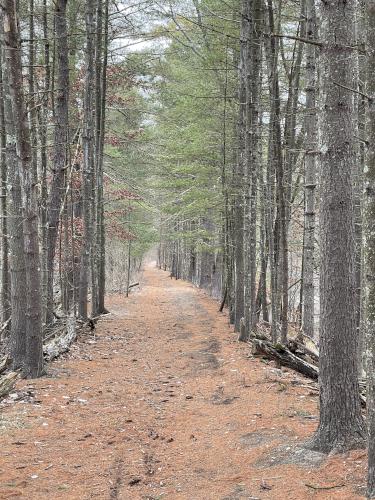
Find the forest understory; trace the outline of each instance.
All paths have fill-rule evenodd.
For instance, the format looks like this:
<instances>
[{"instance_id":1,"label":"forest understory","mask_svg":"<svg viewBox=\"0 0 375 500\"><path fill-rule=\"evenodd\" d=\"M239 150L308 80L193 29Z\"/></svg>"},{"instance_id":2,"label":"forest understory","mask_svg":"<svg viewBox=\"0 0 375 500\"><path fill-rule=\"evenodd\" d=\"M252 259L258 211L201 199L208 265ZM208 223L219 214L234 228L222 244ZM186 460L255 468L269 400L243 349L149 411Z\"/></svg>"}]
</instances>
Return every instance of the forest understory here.
<instances>
[{"instance_id":1,"label":"forest understory","mask_svg":"<svg viewBox=\"0 0 375 500\"><path fill-rule=\"evenodd\" d=\"M303 449L303 442L314 433L318 422L318 395L309 380L285 368L278 369L273 362L252 357L249 346L238 342L226 313L218 313L218 303L201 290L184 281L171 279L169 272L159 271L153 263L146 266L138 288L134 289L128 299L123 295L110 295L107 302L110 314L102 317L93 332L82 334L69 352L47 366L48 375L36 380L20 380L11 394L1 402L0 443L3 459L0 468L0 498L49 499L164 499L168 500L313 499L364 499L367 454L362 450L341 455L329 456Z\"/></svg>"}]
</instances>

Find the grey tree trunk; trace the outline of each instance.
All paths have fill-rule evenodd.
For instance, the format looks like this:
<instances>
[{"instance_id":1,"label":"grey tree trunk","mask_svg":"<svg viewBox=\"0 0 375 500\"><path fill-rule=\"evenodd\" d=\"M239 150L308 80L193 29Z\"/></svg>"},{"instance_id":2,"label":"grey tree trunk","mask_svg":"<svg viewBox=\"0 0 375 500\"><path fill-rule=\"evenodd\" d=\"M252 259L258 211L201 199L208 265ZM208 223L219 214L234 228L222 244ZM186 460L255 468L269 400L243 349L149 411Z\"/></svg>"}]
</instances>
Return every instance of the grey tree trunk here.
<instances>
[{"instance_id":1,"label":"grey tree trunk","mask_svg":"<svg viewBox=\"0 0 375 500\"><path fill-rule=\"evenodd\" d=\"M367 161L368 170L367 175L366 229L366 266L367 282L366 315L367 357L367 401L368 445L368 487L367 492L368 498L375 498L375 278L375 163L375 146L373 138L375 137L375 83L374 79L375 65L375 0L366 0L367 40L366 44L367 50L367 93L370 97L368 108L368 137L370 137Z\"/></svg>"},{"instance_id":2,"label":"grey tree trunk","mask_svg":"<svg viewBox=\"0 0 375 500\"><path fill-rule=\"evenodd\" d=\"M246 180L245 203L245 228L244 233L245 257L245 328L239 340L246 341L256 323L256 283L257 257L256 253L257 247L256 243L257 233L257 203L258 177L260 169L260 98L262 59L261 41L262 25L262 15L261 2L257 0L247 1L246 21L248 25L246 30L247 34L246 69L246 163L245 176Z\"/></svg>"},{"instance_id":3,"label":"grey tree trunk","mask_svg":"<svg viewBox=\"0 0 375 500\"><path fill-rule=\"evenodd\" d=\"M280 221L279 210L276 210L276 196L275 183L276 173L282 160L281 151L280 106L279 74L278 67L279 43L278 38L271 36L266 42L265 46L266 50L266 58L268 65L269 102L270 112L268 146L268 160L266 180L266 223L268 239L270 266L271 306L271 337L273 342L277 342L279 331L280 305L279 257L280 251ZM272 0L266 0L265 8L268 14L268 29L271 34L275 32L274 8Z\"/></svg>"},{"instance_id":4,"label":"grey tree trunk","mask_svg":"<svg viewBox=\"0 0 375 500\"><path fill-rule=\"evenodd\" d=\"M253 75L252 56L252 27L254 22L253 11L253 0L243 0L244 6L243 15L245 19L245 83L245 99L244 122L244 178L242 182L244 183L244 210L243 233L244 255L244 327L240 330L239 341L247 341L251 327L250 323L251 303L252 295L250 248L251 230L251 164L252 158L251 137L251 83Z\"/></svg>"},{"instance_id":5,"label":"grey tree trunk","mask_svg":"<svg viewBox=\"0 0 375 500\"><path fill-rule=\"evenodd\" d=\"M29 125L26 111L23 88L20 33L18 27L18 6L11 0L7 0L3 3L4 27L4 40L7 54L6 59L6 66L15 130L15 136L18 160L21 168L21 175L23 203L24 254L26 267L27 300L26 305L26 356L24 366L24 375L33 378L40 376L43 370L41 298L39 248L38 237L38 220L37 187L34 181Z\"/></svg>"},{"instance_id":6,"label":"grey tree trunk","mask_svg":"<svg viewBox=\"0 0 375 500\"><path fill-rule=\"evenodd\" d=\"M314 339L315 327L314 312L315 294L314 279L315 255L315 207L316 177L316 159L318 152L318 137L316 105L317 105L316 93L317 89L316 55L317 47L311 44L307 44L306 51L306 110L305 127L306 131L305 176L305 223L304 230L302 292L303 294L303 329L305 334ZM306 35L308 39L317 40L317 35L316 17L315 6L315 0L307 0L306 7Z\"/></svg>"},{"instance_id":7,"label":"grey tree trunk","mask_svg":"<svg viewBox=\"0 0 375 500\"><path fill-rule=\"evenodd\" d=\"M232 319L233 275L232 265L231 238L232 234L231 229L231 200L229 194L229 187L231 184L231 178L228 167L227 160L227 125L228 103L227 99L228 89L228 40L225 49L225 68L223 105L222 134L222 165L221 174L222 194L224 201L224 205L221 216L222 216L221 243L223 257L222 290L222 310L227 303L231 322Z\"/></svg>"},{"instance_id":8,"label":"grey tree trunk","mask_svg":"<svg viewBox=\"0 0 375 500\"><path fill-rule=\"evenodd\" d=\"M102 314L107 312L105 305L105 291L106 287L105 264L105 232L104 209L103 180L104 154L105 123L106 115L107 74L108 56L108 28L109 6L109 0L104 0L104 16L103 20L104 30L104 36L101 40L102 46L102 60L101 65L97 66L97 71L100 70L101 74L97 76L97 86L100 82L101 99L97 104L101 110L97 118L97 196L97 241L98 263L98 276L97 280L98 286L97 309L96 314Z\"/></svg>"},{"instance_id":9,"label":"grey tree trunk","mask_svg":"<svg viewBox=\"0 0 375 500\"><path fill-rule=\"evenodd\" d=\"M243 2L242 7L240 42L239 81L239 108L238 131L238 154L233 183L234 187L234 238L236 242L235 249L235 264L234 268L235 276L235 330L239 333L241 320L244 316L244 236L243 232L244 228L244 203L243 180L245 164L245 127L246 105L246 59L247 43L246 39L247 35L246 6L246 2Z\"/></svg>"},{"instance_id":10,"label":"grey tree trunk","mask_svg":"<svg viewBox=\"0 0 375 500\"><path fill-rule=\"evenodd\" d=\"M266 205L268 202L267 192L264 180L264 170L262 166L259 176L259 180L261 196L260 199L261 203L260 210L261 214L260 227L260 256L261 266L258 290L257 295L257 312L258 319L262 311L263 321L269 323L269 316L267 300L267 272L269 253L268 243L269 243L267 228L267 216Z\"/></svg>"},{"instance_id":11,"label":"grey tree trunk","mask_svg":"<svg viewBox=\"0 0 375 500\"><path fill-rule=\"evenodd\" d=\"M358 366L359 376L362 377L365 371L365 340L366 342L365 327L366 320L365 313L366 290L364 232L364 221L365 199L363 195L365 184L365 172L367 149L367 144L365 143L367 110L368 100L365 95L365 90L367 82L367 64L366 57L358 55L359 78L358 85L358 89L363 95L356 94L358 113L358 134L357 154L358 156L356 174L356 179L354 184L355 226L356 250L356 260L355 267L356 271L357 311L357 326L359 338L358 359ZM366 9L366 0L359 0L358 5L357 28L357 42L358 46L365 47L367 34L366 33L367 20Z\"/></svg>"},{"instance_id":12,"label":"grey tree trunk","mask_svg":"<svg viewBox=\"0 0 375 500\"><path fill-rule=\"evenodd\" d=\"M37 170L38 160L37 137L37 112L35 86L35 25L34 0L29 0L29 55L28 59L29 65L28 71L29 85L28 84L29 95L27 101L27 105L29 118L30 140L33 147L31 149L31 165L33 180L34 184L37 182L38 174Z\"/></svg>"},{"instance_id":13,"label":"grey tree trunk","mask_svg":"<svg viewBox=\"0 0 375 500\"><path fill-rule=\"evenodd\" d=\"M94 133L95 125L94 102L93 90L95 87L95 72L94 68L95 54L94 42L95 38L94 6L92 1L86 0L86 72L84 94L84 114L83 135L82 137L83 149L82 198L83 208L83 225L84 229L81 256L81 261L79 283L79 304L78 311L81 318L86 319L87 315L88 291L88 278L90 267L90 258L92 246L93 230L92 198L93 194L94 158Z\"/></svg>"},{"instance_id":14,"label":"grey tree trunk","mask_svg":"<svg viewBox=\"0 0 375 500\"><path fill-rule=\"evenodd\" d=\"M47 0L43 0L43 36L44 40L43 63L45 66L44 91L42 102L42 107L38 108L39 129L40 143L40 166L39 170L40 194L41 199L40 206L41 251L41 258L43 266L43 287L44 313L47 309L46 305L47 299L47 281L48 277L47 266L47 213L48 195L47 176L48 154L48 147L47 143L48 137L48 126L49 109L50 75L51 71L50 64L50 47L48 27L48 9Z\"/></svg>"},{"instance_id":15,"label":"grey tree trunk","mask_svg":"<svg viewBox=\"0 0 375 500\"><path fill-rule=\"evenodd\" d=\"M253 69L251 84L250 109L247 110L250 115L250 127L251 155L250 159L251 181L250 220L250 245L248 258L250 262L250 278L251 294L249 320L250 318L249 333L255 328L257 321L256 307L257 281L257 234L258 190L258 179L261 168L261 95L262 79L261 75L262 69L262 54L263 12L260 0L254 0L252 16L254 17L251 50L249 61Z\"/></svg>"},{"instance_id":16,"label":"grey tree trunk","mask_svg":"<svg viewBox=\"0 0 375 500\"><path fill-rule=\"evenodd\" d=\"M358 381L357 362L358 339L356 329L354 262L355 251L354 240L353 173L355 160L354 93L348 89L356 88L353 79L355 64L355 28L356 2L345 2L338 0L321 3L322 48L321 52L322 70L322 101L323 109L322 132L322 162L320 219L321 231L321 284L320 365L320 421L318 429L310 444L313 448L325 452L340 451L363 446L365 437L365 427L361 412Z\"/></svg>"},{"instance_id":17,"label":"grey tree trunk","mask_svg":"<svg viewBox=\"0 0 375 500\"><path fill-rule=\"evenodd\" d=\"M68 109L69 103L69 66L68 55L66 11L67 0L58 0L55 4L55 20L57 72L55 94L55 126L54 147L53 174L49 196L47 217L48 221L47 244L47 303L46 320L47 324L53 322L54 302L54 295L53 291L54 277L54 270L56 247L62 208L64 199L66 170L68 166L68 153L69 119Z\"/></svg>"},{"instance_id":18,"label":"grey tree trunk","mask_svg":"<svg viewBox=\"0 0 375 500\"><path fill-rule=\"evenodd\" d=\"M106 263L106 243L104 207L104 188L103 184L104 164L104 148L106 105L106 80L107 62L108 40L108 29L107 27L105 50L105 56L103 66L103 71L102 90L103 94L102 99L102 121L100 141L100 169L98 173L98 201L99 217L98 226L99 230L98 234L99 260L98 295L98 313L101 314L108 312L105 306L106 280L105 261ZM106 5L107 13L107 20L108 18L108 0Z\"/></svg>"},{"instance_id":19,"label":"grey tree trunk","mask_svg":"<svg viewBox=\"0 0 375 500\"><path fill-rule=\"evenodd\" d=\"M284 66L287 73L289 82L288 97L284 113L285 117L284 128L284 142L283 147L286 151L282 156L282 160L279 164L279 171L278 178L282 179L282 182L278 180L280 216L280 247L281 251L280 268L280 281L282 288L281 339L283 343L287 343L289 314L289 229L292 213L293 198L294 194L293 185L293 176L296 170L298 155L294 152L298 149L297 140L297 117L300 92L300 88L301 74L304 44L295 41L293 52L293 58L290 64L290 69L283 57ZM305 0L301 0L300 5L301 12L300 19L298 26L298 33L300 37L305 38L306 24L304 17L306 13L306 4Z\"/></svg>"},{"instance_id":20,"label":"grey tree trunk","mask_svg":"<svg viewBox=\"0 0 375 500\"><path fill-rule=\"evenodd\" d=\"M95 0L95 19L94 23L95 29L94 36L94 85L95 91L93 95L94 116L93 131L94 148L92 180L91 205L92 228L93 232L91 239L90 266L91 270L91 313L94 318L98 314L99 288L100 266L99 262L100 254L100 249L101 229L100 222L101 214L99 204L99 190L101 183L99 176L99 170L101 170L101 145L100 141L102 122L102 81L103 29L103 0Z\"/></svg>"},{"instance_id":21,"label":"grey tree trunk","mask_svg":"<svg viewBox=\"0 0 375 500\"><path fill-rule=\"evenodd\" d=\"M5 156L8 169L9 208L8 213L9 218L8 231L9 238L10 276L11 293L10 300L11 311L10 350L13 368L23 370L26 356L26 310L25 305L27 301L26 276L26 268L24 254L23 215L20 164L17 157L16 135L10 90L8 83L7 72L3 70L4 106L4 111L6 138L6 145ZM4 50L3 35L3 17L1 18L2 50L3 60L5 69L9 66L10 51Z\"/></svg>"},{"instance_id":22,"label":"grey tree trunk","mask_svg":"<svg viewBox=\"0 0 375 500\"><path fill-rule=\"evenodd\" d=\"M1 290L2 312L2 322L6 323L10 317L11 313L10 296L9 263L9 253L8 222L7 185L8 171L8 163L6 151L7 144L6 137L5 114L5 91L3 74L3 70L0 69L0 145L1 149L0 156L0 171L1 185L0 189L1 199L1 263ZM3 67L3 55L2 40L0 40L0 68ZM10 332L8 327L5 332Z\"/></svg>"}]
</instances>

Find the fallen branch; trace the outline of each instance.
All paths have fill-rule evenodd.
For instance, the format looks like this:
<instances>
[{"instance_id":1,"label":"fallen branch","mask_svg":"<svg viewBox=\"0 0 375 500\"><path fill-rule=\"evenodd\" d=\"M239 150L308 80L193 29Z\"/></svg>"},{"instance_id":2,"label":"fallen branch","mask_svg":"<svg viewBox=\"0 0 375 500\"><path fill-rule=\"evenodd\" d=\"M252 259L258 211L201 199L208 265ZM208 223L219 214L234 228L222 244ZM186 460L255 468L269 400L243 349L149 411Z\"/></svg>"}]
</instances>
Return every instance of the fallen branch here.
<instances>
[{"instance_id":1,"label":"fallen branch","mask_svg":"<svg viewBox=\"0 0 375 500\"><path fill-rule=\"evenodd\" d=\"M129 285L128 290L130 290L130 289L135 287L138 286L139 286L139 282L132 284Z\"/></svg>"},{"instance_id":2,"label":"fallen branch","mask_svg":"<svg viewBox=\"0 0 375 500\"><path fill-rule=\"evenodd\" d=\"M309 483L305 483L305 485L309 488L316 490L329 490L337 488L341 488L347 485L344 483L336 485L328 486L322 486L314 485Z\"/></svg>"},{"instance_id":3,"label":"fallen branch","mask_svg":"<svg viewBox=\"0 0 375 500\"><path fill-rule=\"evenodd\" d=\"M10 323L11 319L11 318L12 317L8 318L9 319L5 321L5 323L1 326L0 331L0 337L1 335L6 329Z\"/></svg>"},{"instance_id":4,"label":"fallen branch","mask_svg":"<svg viewBox=\"0 0 375 500\"><path fill-rule=\"evenodd\" d=\"M279 344L274 345L269 341L261 340L257 338L252 338L252 351L253 355L262 355L275 360L282 365L294 370L313 380L317 380L319 373L318 367L297 356L285 347ZM360 384L360 392L359 396L362 407L366 408L366 389L364 385ZM318 388L303 386L310 389L319 391Z\"/></svg>"},{"instance_id":5,"label":"fallen branch","mask_svg":"<svg viewBox=\"0 0 375 500\"><path fill-rule=\"evenodd\" d=\"M4 372L9 367L11 363L11 359L7 356L5 356L0 362L0 374Z\"/></svg>"},{"instance_id":6,"label":"fallen branch","mask_svg":"<svg viewBox=\"0 0 375 500\"><path fill-rule=\"evenodd\" d=\"M2 398L10 393L20 375L19 372L11 372L1 378L0 379L0 398Z\"/></svg>"},{"instance_id":7,"label":"fallen branch","mask_svg":"<svg viewBox=\"0 0 375 500\"><path fill-rule=\"evenodd\" d=\"M298 387L303 388L304 388L315 391L319 392L319 387L315 386L302 384L298 384Z\"/></svg>"},{"instance_id":8,"label":"fallen branch","mask_svg":"<svg viewBox=\"0 0 375 500\"><path fill-rule=\"evenodd\" d=\"M308 362L304 359L298 356L298 351L293 352L285 346L278 344L274 344L267 338L266 340L264 335L260 335L256 337L251 337L252 350L252 354L256 356L264 356L277 361L280 365L285 366L304 375L310 379L317 380L319 375L318 367L314 364ZM359 384L360 390L359 396L362 407L366 407L366 384L362 379ZM315 357L318 364L319 358L312 350L308 355L313 358L313 363ZM306 352L310 351L306 346L302 346L300 343L296 342L299 350L303 347ZM316 390L315 388L311 387L311 389Z\"/></svg>"},{"instance_id":9,"label":"fallen branch","mask_svg":"<svg viewBox=\"0 0 375 500\"><path fill-rule=\"evenodd\" d=\"M56 358L68 350L77 337L76 320L73 316L66 318L66 324L62 329L61 327L57 329L57 333L62 331L63 335L56 336L56 332L53 332L53 338L49 337L43 344L43 352L46 360L50 361ZM19 372L12 371L0 378L0 399L9 394L9 393L13 388L17 380L20 376ZM7 370L11 364L11 360L7 355L4 358L0 360L0 374Z\"/></svg>"},{"instance_id":10,"label":"fallen branch","mask_svg":"<svg viewBox=\"0 0 375 500\"><path fill-rule=\"evenodd\" d=\"M287 348L280 344L273 345L271 342L254 338L251 340L252 344L252 353L255 355L264 355L279 362L282 365L297 371L310 378L316 380L318 377L319 372L317 367L300 358L294 354Z\"/></svg>"},{"instance_id":11,"label":"fallen branch","mask_svg":"<svg viewBox=\"0 0 375 500\"><path fill-rule=\"evenodd\" d=\"M319 356L317 352L315 352L307 347L306 345L299 342L296 340L292 339L288 341L288 347L290 351L298 356L298 351L302 353L304 355L309 356L314 364L318 364L319 360Z\"/></svg>"},{"instance_id":12,"label":"fallen branch","mask_svg":"<svg viewBox=\"0 0 375 500\"><path fill-rule=\"evenodd\" d=\"M46 333L44 338L43 343L46 344L52 339L58 337L59 335L63 335L66 329L66 325L64 324L59 323L58 325L54 325L53 327L48 327L48 329L46 329Z\"/></svg>"},{"instance_id":13,"label":"fallen branch","mask_svg":"<svg viewBox=\"0 0 375 500\"><path fill-rule=\"evenodd\" d=\"M316 341L301 331L299 331L297 337L298 340L306 345L306 343L307 341L310 345L311 343L310 349L313 349L316 353L318 356L319 352L319 347ZM305 343L303 339L307 339Z\"/></svg>"},{"instance_id":14,"label":"fallen branch","mask_svg":"<svg viewBox=\"0 0 375 500\"><path fill-rule=\"evenodd\" d=\"M76 321L75 317L68 317L66 320L66 326L63 335L55 337L51 340L48 340L43 346L43 350L45 358L48 362L58 357L62 354L68 351L71 345L75 340L77 336Z\"/></svg>"}]
</instances>

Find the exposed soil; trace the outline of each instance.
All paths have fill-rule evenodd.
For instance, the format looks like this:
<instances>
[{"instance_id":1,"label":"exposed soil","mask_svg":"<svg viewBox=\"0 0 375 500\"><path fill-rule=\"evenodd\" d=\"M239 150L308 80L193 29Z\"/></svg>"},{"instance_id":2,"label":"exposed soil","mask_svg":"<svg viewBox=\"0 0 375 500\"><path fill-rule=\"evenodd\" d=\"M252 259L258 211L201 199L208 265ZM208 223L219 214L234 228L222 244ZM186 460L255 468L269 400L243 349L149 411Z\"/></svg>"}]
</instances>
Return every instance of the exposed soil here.
<instances>
[{"instance_id":1,"label":"exposed soil","mask_svg":"<svg viewBox=\"0 0 375 500\"><path fill-rule=\"evenodd\" d=\"M317 426L317 397L307 386L309 381L290 371L277 369L273 364L251 357L247 346L238 343L226 315L218 313L218 304L188 283L169 279L169 274L148 266L144 274L140 290L132 293L131 297L111 296L107 302L112 313L99 322L94 336L82 336L70 353L49 366L49 376L35 381L20 381L13 395L1 404L0 429L0 498L49 499L166 499L170 500L315 499L363 499L366 453L359 451L337 457L327 457L301 449L301 445Z\"/></svg>"}]
</instances>

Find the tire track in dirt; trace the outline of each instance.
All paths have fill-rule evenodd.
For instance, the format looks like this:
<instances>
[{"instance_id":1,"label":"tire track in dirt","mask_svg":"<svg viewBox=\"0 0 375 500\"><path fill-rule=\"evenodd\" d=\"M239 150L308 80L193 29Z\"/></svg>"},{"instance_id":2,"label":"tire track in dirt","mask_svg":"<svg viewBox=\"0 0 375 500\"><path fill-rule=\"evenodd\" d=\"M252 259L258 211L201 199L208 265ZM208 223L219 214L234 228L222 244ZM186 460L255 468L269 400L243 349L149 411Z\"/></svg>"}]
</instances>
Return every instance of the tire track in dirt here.
<instances>
[{"instance_id":1,"label":"tire track in dirt","mask_svg":"<svg viewBox=\"0 0 375 500\"><path fill-rule=\"evenodd\" d=\"M0 444L2 451L0 466L0 498L48 499L203 500L273 499L362 499L360 487L365 483L364 460L357 451L343 458L327 460L301 452L297 445L313 432L317 422L316 397L298 384L306 382L293 373L276 369L272 363L265 363L248 357L248 347L238 344L225 314L219 314L217 303L188 283L171 280L167 273L148 266L139 291L133 292L128 300L121 296L108 296L108 305L112 313L100 322L94 336L81 337L70 353L50 366L50 377L34 381L20 381L16 392L20 401L3 403L0 424ZM344 487L327 491L314 490L307 485L341 485L344 481Z\"/></svg>"}]
</instances>

